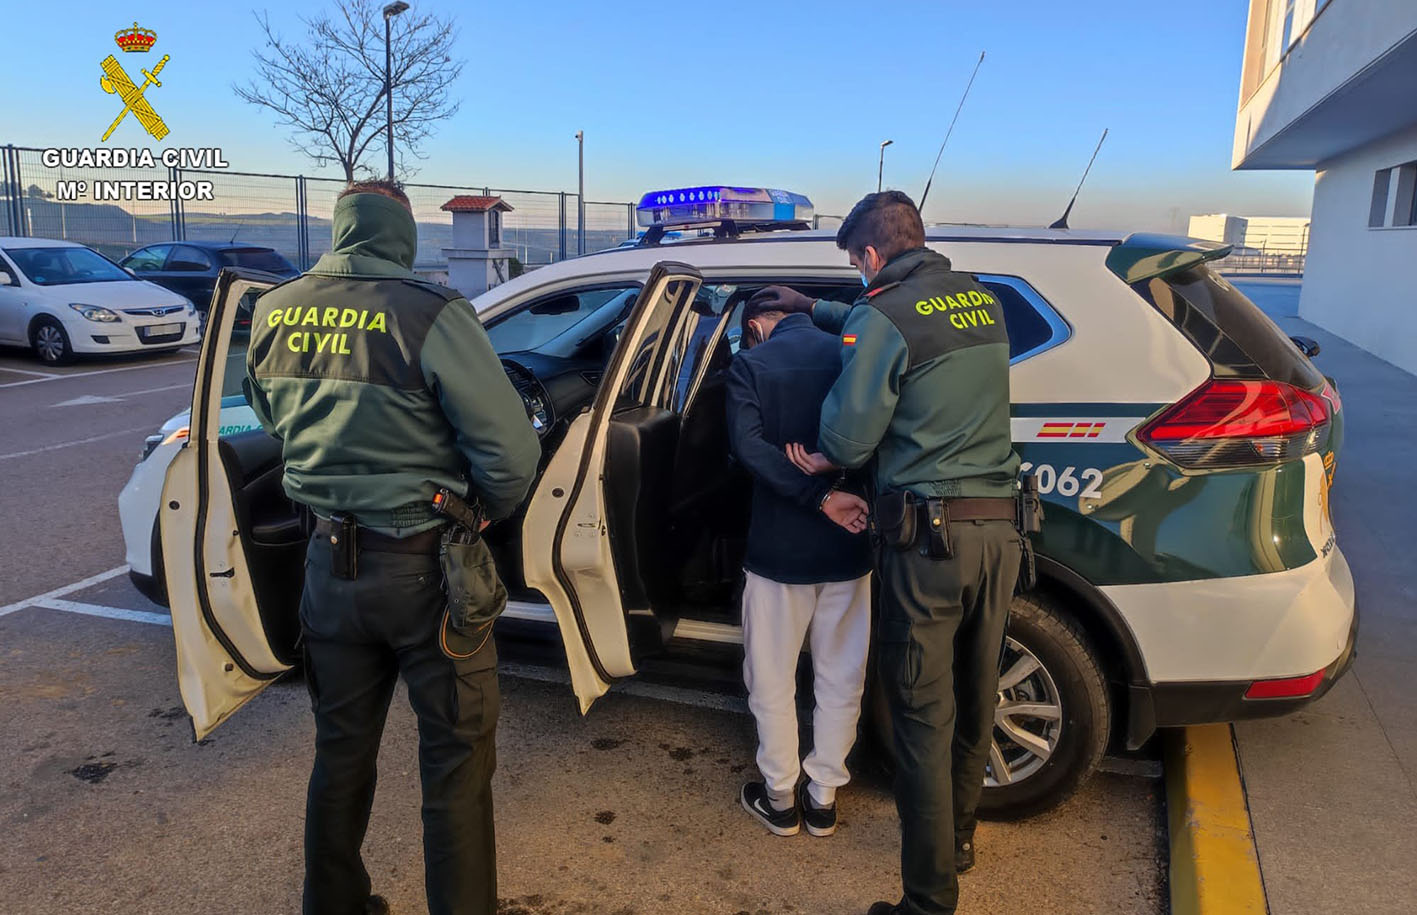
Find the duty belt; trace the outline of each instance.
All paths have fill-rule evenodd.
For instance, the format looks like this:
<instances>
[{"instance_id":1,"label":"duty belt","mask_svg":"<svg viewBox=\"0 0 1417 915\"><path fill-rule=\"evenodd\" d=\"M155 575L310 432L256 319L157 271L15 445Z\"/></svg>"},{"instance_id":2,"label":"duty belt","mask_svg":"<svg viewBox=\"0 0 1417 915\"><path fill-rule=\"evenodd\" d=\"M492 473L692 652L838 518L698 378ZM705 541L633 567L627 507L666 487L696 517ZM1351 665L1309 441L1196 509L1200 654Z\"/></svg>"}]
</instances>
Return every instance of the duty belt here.
<instances>
[{"instance_id":1,"label":"duty belt","mask_svg":"<svg viewBox=\"0 0 1417 915\"><path fill-rule=\"evenodd\" d=\"M379 552L418 554L430 555L438 552L444 525L402 538L385 535L362 527L358 528L356 537L358 549ZM315 537L328 539L332 536L338 536L340 526L331 520L316 517Z\"/></svg>"},{"instance_id":2,"label":"duty belt","mask_svg":"<svg viewBox=\"0 0 1417 915\"><path fill-rule=\"evenodd\" d=\"M936 559L948 559L954 555L950 528L951 523L1001 520L1019 524L1019 507L1016 498L997 497L959 498L919 497L908 491L895 491L876 497L871 522L875 542L900 551L918 548L923 555Z\"/></svg>"},{"instance_id":3,"label":"duty belt","mask_svg":"<svg viewBox=\"0 0 1417 915\"><path fill-rule=\"evenodd\" d=\"M980 498L952 498L943 500L948 512L948 518L952 521L973 521L1004 520L1015 521L1017 517L1017 501L1010 497Z\"/></svg>"}]
</instances>

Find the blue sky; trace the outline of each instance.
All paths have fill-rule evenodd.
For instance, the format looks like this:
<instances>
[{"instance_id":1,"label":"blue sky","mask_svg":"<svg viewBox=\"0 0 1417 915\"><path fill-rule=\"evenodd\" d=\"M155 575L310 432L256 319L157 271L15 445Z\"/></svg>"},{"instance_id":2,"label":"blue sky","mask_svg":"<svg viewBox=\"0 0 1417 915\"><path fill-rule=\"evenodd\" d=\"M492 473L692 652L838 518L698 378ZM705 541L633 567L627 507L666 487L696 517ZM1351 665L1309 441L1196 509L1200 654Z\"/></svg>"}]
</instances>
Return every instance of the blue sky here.
<instances>
[{"instance_id":1,"label":"blue sky","mask_svg":"<svg viewBox=\"0 0 1417 915\"><path fill-rule=\"evenodd\" d=\"M760 184L802 191L825 213L840 213L874 185L879 141L896 141L886 152L886 183L917 196L980 49L988 54L931 190L928 219L1033 224L1050 222L1061 212L1103 127L1112 129L1072 219L1075 227L1180 229L1189 213L1224 211L1246 215L1304 215L1311 205L1311 172L1231 172L1229 167L1247 6L1238 0L1192 0L1184 4L1114 0L963 2L796 2L602 3L520 2L457 4L439 0L410 0L459 21L458 50L469 62L456 88L464 107L429 143L415 181L537 189L574 189L577 128L586 131L587 198L626 201L653 187L715 183ZM43 39L8 43L0 67L8 91L0 112L0 141L33 146L92 146L116 113L114 100L98 87L99 60L115 50L112 33L136 20L160 36L147 65L166 52L172 59L149 96L172 130L168 145L221 146L234 171L325 174L294 152L266 112L235 99L230 86L250 74L250 51L261 41L252 10L266 9L288 38L301 30L298 16L325 9L325 4L69 2L11 4L6 31ZM108 145L150 145L130 117ZM138 55L118 55L136 73Z\"/></svg>"}]
</instances>

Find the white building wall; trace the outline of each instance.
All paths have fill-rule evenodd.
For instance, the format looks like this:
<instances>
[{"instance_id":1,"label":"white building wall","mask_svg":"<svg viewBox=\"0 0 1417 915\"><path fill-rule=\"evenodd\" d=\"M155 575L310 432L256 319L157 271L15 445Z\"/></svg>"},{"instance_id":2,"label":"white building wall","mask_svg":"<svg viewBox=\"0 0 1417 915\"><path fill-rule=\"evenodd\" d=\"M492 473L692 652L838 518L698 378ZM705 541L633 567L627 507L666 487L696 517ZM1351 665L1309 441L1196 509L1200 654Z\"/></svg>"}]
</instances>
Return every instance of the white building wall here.
<instances>
[{"instance_id":1,"label":"white building wall","mask_svg":"<svg viewBox=\"0 0 1417 915\"><path fill-rule=\"evenodd\" d=\"M1300 255L1305 253L1310 229L1310 217L1246 217L1242 245L1271 254L1285 254Z\"/></svg>"},{"instance_id":2,"label":"white building wall","mask_svg":"<svg viewBox=\"0 0 1417 915\"><path fill-rule=\"evenodd\" d=\"M1310 244L1300 302L1300 316L1415 374L1417 371L1417 227L1368 228L1375 171L1417 160L1417 126L1321 164L1316 178Z\"/></svg>"},{"instance_id":3,"label":"white building wall","mask_svg":"<svg viewBox=\"0 0 1417 915\"><path fill-rule=\"evenodd\" d=\"M1239 217L1223 214L1203 214L1190 217L1187 233L1189 237L1235 245L1243 244L1245 232L1245 220Z\"/></svg>"},{"instance_id":4,"label":"white building wall","mask_svg":"<svg viewBox=\"0 0 1417 915\"><path fill-rule=\"evenodd\" d=\"M1329 0L1319 16L1314 16L1314 0L1298 0L1293 35L1299 38L1288 50L1279 48L1284 0L1250 0L1268 6L1269 21L1264 70L1266 74L1252 97L1240 100L1232 158L1234 167L1241 167L1249 155L1285 129L1417 28L1417 0Z\"/></svg>"}]
</instances>

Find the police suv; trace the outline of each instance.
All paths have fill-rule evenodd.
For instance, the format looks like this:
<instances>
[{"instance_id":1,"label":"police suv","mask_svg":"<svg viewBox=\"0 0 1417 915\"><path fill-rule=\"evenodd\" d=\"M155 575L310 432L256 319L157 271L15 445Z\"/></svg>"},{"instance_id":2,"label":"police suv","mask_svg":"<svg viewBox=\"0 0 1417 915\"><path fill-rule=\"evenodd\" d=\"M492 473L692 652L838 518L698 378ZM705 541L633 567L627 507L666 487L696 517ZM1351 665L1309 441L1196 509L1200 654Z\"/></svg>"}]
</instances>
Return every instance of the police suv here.
<instances>
[{"instance_id":1,"label":"police suv","mask_svg":"<svg viewBox=\"0 0 1417 915\"><path fill-rule=\"evenodd\" d=\"M1351 663L1357 623L1353 579L1336 542L1327 500L1344 425L1339 393L1289 337L1208 265L1229 248L1182 238L1059 230L930 227L926 241L984 284L1004 305L1011 344L1013 441L1046 500L1047 519L1037 543L1039 587L1014 598L983 806L993 816L1023 816L1055 805L1079 786L1110 744L1137 748L1159 727L1283 714L1321 696ZM541 474L523 511L487 533L513 599L499 629L502 635L560 635L581 709L644 665L671 672L715 658L732 678L741 665L740 585L751 481L729 453L724 378L737 344L742 303L764 284L785 284L817 297L851 301L861 285L830 233L806 230L811 204L798 195L761 189L702 187L650 193L641 203L642 243L543 266L490 291L474 302L544 444ZM249 322L240 303L276 279L236 268L223 273L214 299L187 426L154 443L126 493L125 526L135 578L172 605L182 695L201 737L293 666L308 517L283 496L279 444L250 424L239 382ZM888 720L868 693L866 724L880 738Z\"/></svg>"}]
</instances>

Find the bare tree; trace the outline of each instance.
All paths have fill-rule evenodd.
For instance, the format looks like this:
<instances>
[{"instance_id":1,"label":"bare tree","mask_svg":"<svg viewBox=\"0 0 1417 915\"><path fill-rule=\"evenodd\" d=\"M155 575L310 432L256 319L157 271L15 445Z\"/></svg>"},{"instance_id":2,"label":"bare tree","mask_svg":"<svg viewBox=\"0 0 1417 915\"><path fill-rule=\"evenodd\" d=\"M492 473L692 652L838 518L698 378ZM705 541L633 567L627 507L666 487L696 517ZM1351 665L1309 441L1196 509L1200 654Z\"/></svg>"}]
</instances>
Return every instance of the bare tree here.
<instances>
[{"instance_id":1,"label":"bare tree","mask_svg":"<svg viewBox=\"0 0 1417 915\"><path fill-rule=\"evenodd\" d=\"M381 171L362 162L370 147L382 151L386 134L384 26L381 6L373 0L336 0L334 13L301 19L307 33L297 42L278 36L265 12L256 15L266 39L265 47L253 51L257 75L244 85L232 85L239 98L274 111L280 124L293 129L292 145L320 165L337 162L349 181L361 170L372 174ZM392 20L392 57L393 121L399 174L410 173L408 157L422 158L418 147L431 134L436 123L454 115L461 105L448 92L465 64L449 54L457 34L450 21L408 11Z\"/></svg>"}]
</instances>

